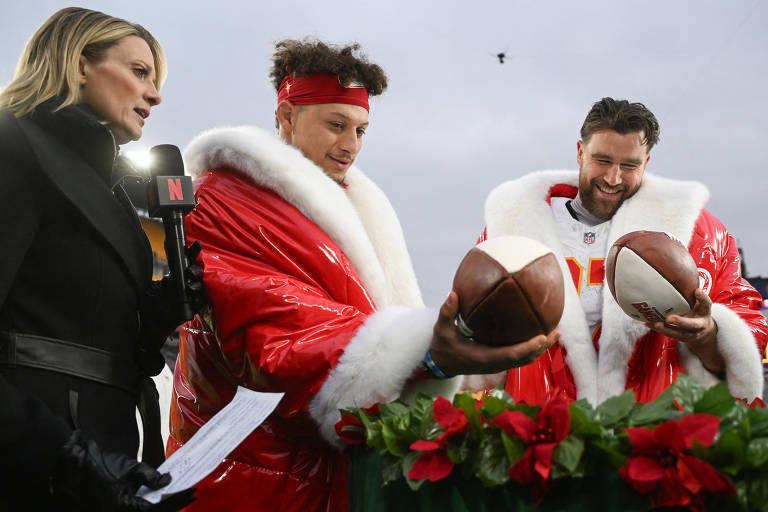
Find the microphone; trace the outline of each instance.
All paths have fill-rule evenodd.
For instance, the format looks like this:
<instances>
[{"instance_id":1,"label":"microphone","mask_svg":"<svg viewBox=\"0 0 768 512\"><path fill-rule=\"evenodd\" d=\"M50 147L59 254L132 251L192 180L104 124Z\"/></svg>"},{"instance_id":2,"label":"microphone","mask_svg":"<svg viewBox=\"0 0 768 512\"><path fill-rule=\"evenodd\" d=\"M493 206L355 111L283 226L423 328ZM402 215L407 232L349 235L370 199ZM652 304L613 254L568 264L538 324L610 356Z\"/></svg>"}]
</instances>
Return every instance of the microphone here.
<instances>
[{"instance_id":1,"label":"microphone","mask_svg":"<svg viewBox=\"0 0 768 512\"><path fill-rule=\"evenodd\" d=\"M165 233L165 248L174 293L177 300L179 318L190 321L194 316L186 290L185 273L189 263L186 256L186 237L184 227L184 217L195 205L193 186L191 177L184 175L184 165L180 151L177 146L167 144L154 146L150 151L151 162L150 169L150 181L147 188L148 212L150 217L162 217Z\"/></svg>"}]
</instances>

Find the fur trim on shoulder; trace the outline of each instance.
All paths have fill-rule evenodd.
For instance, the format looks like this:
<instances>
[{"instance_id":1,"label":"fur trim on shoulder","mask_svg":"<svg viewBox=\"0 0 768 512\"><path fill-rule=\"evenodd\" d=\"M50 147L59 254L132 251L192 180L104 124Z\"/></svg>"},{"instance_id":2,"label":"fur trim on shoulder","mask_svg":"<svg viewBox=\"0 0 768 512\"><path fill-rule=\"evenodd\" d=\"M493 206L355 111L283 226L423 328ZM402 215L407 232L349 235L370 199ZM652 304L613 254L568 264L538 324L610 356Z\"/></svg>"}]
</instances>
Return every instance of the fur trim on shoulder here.
<instances>
[{"instance_id":1,"label":"fur trim on shoulder","mask_svg":"<svg viewBox=\"0 0 768 512\"><path fill-rule=\"evenodd\" d=\"M341 249L349 259L379 308L402 301L408 305L417 306L423 304L397 216L382 191L358 169L353 167L348 172L350 182L346 191L325 175L322 169L309 160L296 148L285 143L274 135L254 126L218 128L204 132L194 139L183 152L187 171L194 177L210 169L232 169L248 176L258 185L273 191L320 227Z\"/></svg>"},{"instance_id":2,"label":"fur trim on shoulder","mask_svg":"<svg viewBox=\"0 0 768 512\"><path fill-rule=\"evenodd\" d=\"M726 363L726 381L731 394L737 398L744 398L750 401L763 395L764 378L760 354L753 335L746 323L734 312L724 305L716 303L712 305L711 313L718 327L717 340L718 348ZM684 343L679 342L678 346L685 371L702 385L710 387L720 381L717 377L706 369L701 362Z\"/></svg>"},{"instance_id":3,"label":"fur trim on shoulder","mask_svg":"<svg viewBox=\"0 0 768 512\"><path fill-rule=\"evenodd\" d=\"M416 307L424 306L413 267L408 251L400 222L385 194L374 182L354 166L347 173L345 178L347 197L353 205L372 243L377 256L384 270L390 304L398 304Z\"/></svg>"},{"instance_id":4,"label":"fur trim on shoulder","mask_svg":"<svg viewBox=\"0 0 768 512\"><path fill-rule=\"evenodd\" d=\"M571 278L557 234L551 209L545 199L551 187L556 184L578 185L578 172L565 170L535 172L500 185L490 193L485 205L485 216L488 238L506 235L525 236L542 242L552 250L558 261L565 283L565 307L558 328L563 335L560 342L566 349L566 359L575 382L578 398L585 398L595 405L597 398L597 358L583 309Z\"/></svg>"},{"instance_id":5,"label":"fur trim on shoulder","mask_svg":"<svg viewBox=\"0 0 768 512\"><path fill-rule=\"evenodd\" d=\"M417 390L410 386L405 390L408 380L423 359L431 342L437 310L394 306L376 312L369 317L353 338L317 394L310 403L310 414L319 425L323 437L334 446L342 447L334 428L340 418L339 409L371 406L375 403L392 401L402 395L413 395ZM424 380L424 392L432 385L432 393L441 394L450 398L456 391L462 378L455 378L438 381Z\"/></svg>"},{"instance_id":6,"label":"fur trim on shoulder","mask_svg":"<svg viewBox=\"0 0 768 512\"><path fill-rule=\"evenodd\" d=\"M681 240L687 245L691 239L696 221L709 198L709 191L703 184L693 181L674 180L657 176L646 172L641 186L634 196L626 200L612 219L611 234L608 241L609 247L621 236L632 231L642 230L661 231L669 233Z\"/></svg>"}]
</instances>

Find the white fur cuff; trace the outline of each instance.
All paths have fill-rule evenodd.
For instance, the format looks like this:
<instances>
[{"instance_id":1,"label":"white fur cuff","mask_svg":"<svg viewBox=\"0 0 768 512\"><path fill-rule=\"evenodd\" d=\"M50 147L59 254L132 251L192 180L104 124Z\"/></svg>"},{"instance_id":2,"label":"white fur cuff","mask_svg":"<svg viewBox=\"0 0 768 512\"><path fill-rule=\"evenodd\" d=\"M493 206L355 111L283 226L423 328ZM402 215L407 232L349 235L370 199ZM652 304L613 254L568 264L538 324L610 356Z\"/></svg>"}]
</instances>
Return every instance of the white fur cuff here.
<instances>
[{"instance_id":1,"label":"white fur cuff","mask_svg":"<svg viewBox=\"0 0 768 512\"><path fill-rule=\"evenodd\" d=\"M319 425L322 436L336 447L342 446L333 426L340 420L339 409L371 406L375 403L392 401L400 396L409 378L422 360L431 342L434 324L438 315L437 309L410 308L394 305L372 314L358 331L319 391L310 404L310 414ZM448 385L455 391L457 385Z\"/></svg>"},{"instance_id":2,"label":"white fur cuff","mask_svg":"<svg viewBox=\"0 0 768 512\"><path fill-rule=\"evenodd\" d=\"M746 323L734 312L722 304L714 303L712 307L712 316L718 327L717 340L718 348L726 363L726 381L731 394L737 398L745 398L750 401L756 397L762 397L764 383L761 357L755 339ZM685 371L700 384L710 388L720 380L706 369L698 358L688 348L685 343L679 342L678 346Z\"/></svg>"}]
</instances>

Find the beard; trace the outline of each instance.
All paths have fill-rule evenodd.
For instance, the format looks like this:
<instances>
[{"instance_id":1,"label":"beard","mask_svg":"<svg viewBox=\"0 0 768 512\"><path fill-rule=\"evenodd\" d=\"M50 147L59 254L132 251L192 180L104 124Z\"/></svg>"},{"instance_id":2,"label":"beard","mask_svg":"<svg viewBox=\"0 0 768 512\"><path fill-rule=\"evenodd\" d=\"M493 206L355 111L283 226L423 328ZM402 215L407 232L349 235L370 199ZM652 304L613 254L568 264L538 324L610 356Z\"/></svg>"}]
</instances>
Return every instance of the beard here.
<instances>
[{"instance_id":1,"label":"beard","mask_svg":"<svg viewBox=\"0 0 768 512\"><path fill-rule=\"evenodd\" d=\"M610 220L626 199L632 197L639 190L639 185L635 188L630 190L628 185L624 184L616 186L610 186L600 178L595 178L588 181L580 170L579 179L579 195L581 200L582 206L595 216L605 221ZM598 184L602 190L610 193L619 192L615 198L610 199L603 197L597 189Z\"/></svg>"}]
</instances>

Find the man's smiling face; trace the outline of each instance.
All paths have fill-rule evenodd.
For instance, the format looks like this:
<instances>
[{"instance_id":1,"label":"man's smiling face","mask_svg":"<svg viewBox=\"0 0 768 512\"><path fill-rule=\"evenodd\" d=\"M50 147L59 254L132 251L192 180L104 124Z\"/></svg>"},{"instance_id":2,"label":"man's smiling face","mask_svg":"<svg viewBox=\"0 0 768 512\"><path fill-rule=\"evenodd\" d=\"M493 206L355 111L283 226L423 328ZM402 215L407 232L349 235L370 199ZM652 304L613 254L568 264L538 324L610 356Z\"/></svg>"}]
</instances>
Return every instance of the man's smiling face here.
<instances>
[{"instance_id":1,"label":"man's smiling face","mask_svg":"<svg viewBox=\"0 0 768 512\"><path fill-rule=\"evenodd\" d=\"M287 142L301 150L304 156L323 169L328 176L340 183L361 149L363 135L368 125L368 111L360 106L336 103L328 104L304 105L299 107L293 106L292 125L287 135Z\"/></svg>"},{"instance_id":2,"label":"man's smiling face","mask_svg":"<svg viewBox=\"0 0 768 512\"><path fill-rule=\"evenodd\" d=\"M579 141L577 145L577 160L580 166L579 181L579 193L583 206L593 214L604 220L609 220L625 200L635 194L640 187L646 166L650 156L644 143L644 134L640 132L621 134L612 130L604 130L593 133L587 142Z\"/></svg>"}]
</instances>

